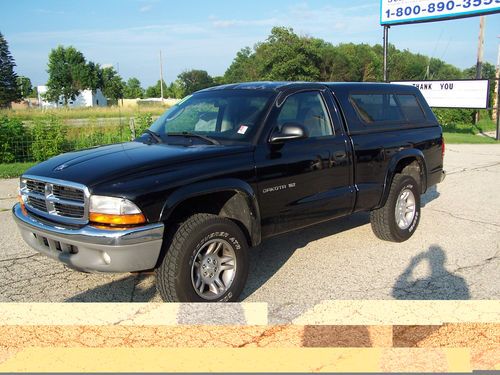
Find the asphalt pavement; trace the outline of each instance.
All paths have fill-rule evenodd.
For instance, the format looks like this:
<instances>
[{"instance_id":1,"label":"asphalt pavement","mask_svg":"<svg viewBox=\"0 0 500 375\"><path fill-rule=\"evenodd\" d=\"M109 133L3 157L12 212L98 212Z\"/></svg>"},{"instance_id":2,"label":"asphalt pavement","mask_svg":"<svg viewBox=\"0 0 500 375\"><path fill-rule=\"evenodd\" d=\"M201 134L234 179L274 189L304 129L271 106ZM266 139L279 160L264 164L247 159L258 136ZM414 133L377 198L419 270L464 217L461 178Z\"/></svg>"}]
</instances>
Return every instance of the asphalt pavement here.
<instances>
[{"instance_id":1,"label":"asphalt pavement","mask_svg":"<svg viewBox=\"0 0 500 375\"><path fill-rule=\"evenodd\" d=\"M445 181L424 195L420 225L414 236L405 243L397 244L380 241L372 234L367 213L358 214L271 239L251 251L249 279L241 299L245 302L268 302L271 322L290 321L325 300L371 300L388 299L411 300L437 300L500 299L500 174L500 145L448 145L444 164L448 174ZM0 302L139 302L160 301L154 286L154 277L150 274L87 274L73 271L58 263L34 252L23 242L11 217L10 209L16 200L17 180L0 180Z\"/></svg>"}]
</instances>

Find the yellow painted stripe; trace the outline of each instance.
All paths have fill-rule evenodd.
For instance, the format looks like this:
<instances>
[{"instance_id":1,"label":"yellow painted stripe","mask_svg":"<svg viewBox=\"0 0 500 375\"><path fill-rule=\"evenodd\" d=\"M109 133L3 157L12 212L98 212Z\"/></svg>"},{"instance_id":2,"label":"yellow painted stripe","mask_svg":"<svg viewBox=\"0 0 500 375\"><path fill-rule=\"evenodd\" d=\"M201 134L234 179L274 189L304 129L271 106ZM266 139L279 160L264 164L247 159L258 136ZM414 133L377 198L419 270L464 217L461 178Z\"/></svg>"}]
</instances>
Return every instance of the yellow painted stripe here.
<instances>
[{"instance_id":1,"label":"yellow painted stripe","mask_svg":"<svg viewBox=\"0 0 500 375\"><path fill-rule=\"evenodd\" d=\"M387 368L397 372L398 365L411 370L412 363L399 363L398 349L365 348L273 349L209 349L133 348L104 349L80 348L29 348L18 353L0 365L0 372L165 372L341 372L376 372ZM438 354L435 358L429 357L429 349L404 349L406 357L411 350L410 357L415 359L415 368L429 372L437 369L458 372L470 372L470 352L466 349L433 349ZM389 363L389 358L394 358L393 363ZM392 356L387 355L388 351L392 351Z\"/></svg>"}]
</instances>

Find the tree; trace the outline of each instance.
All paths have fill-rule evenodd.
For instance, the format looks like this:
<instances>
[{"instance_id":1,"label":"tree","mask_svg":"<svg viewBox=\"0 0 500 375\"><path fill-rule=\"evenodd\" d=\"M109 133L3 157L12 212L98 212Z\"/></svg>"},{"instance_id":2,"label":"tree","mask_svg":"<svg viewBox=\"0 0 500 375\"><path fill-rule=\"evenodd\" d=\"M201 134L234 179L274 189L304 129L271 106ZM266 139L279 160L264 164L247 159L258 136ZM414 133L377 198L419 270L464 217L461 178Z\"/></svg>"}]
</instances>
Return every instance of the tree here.
<instances>
[{"instance_id":1,"label":"tree","mask_svg":"<svg viewBox=\"0 0 500 375\"><path fill-rule=\"evenodd\" d=\"M320 80L325 82L332 81L351 81L350 64L349 58L341 52L339 47L336 47L328 43L326 43L320 50L321 60L319 66Z\"/></svg>"},{"instance_id":2,"label":"tree","mask_svg":"<svg viewBox=\"0 0 500 375\"><path fill-rule=\"evenodd\" d=\"M172 98L182 99L184 97L183 93L183 89L180 84L178 80L174 82L173 82L168 86L167 91L167 97Z\"/></svg>"},{"instance_id":3,"label":"tree","mask_svg":"<svg viewBox=\"0 0 500 375\"><path fill-rule=\"evenodd\" d=\"M178 77L177 82L181 88L183 96L189 95L196 91L213 86L214 86L214 80L206 71L202 70L191 70L181 73Z\"/></svg>"},{"instance_id":4,"label":"tree","mask_svg":"<svg viewBox=\"0 0 500 375\"><path fill-rule=\"evenodd\" d=\"M22 98L17 81L17 76L14 69L16 65L14 60L10 53L7 41L0 32L0 108L5 107L10 107L11 102L19 101Z\"/></svg>"},{"instance_id":5,"label":"tree","mask_svg":"<svg viewBox=\"0 0 500 375\"><path fill-rule=\"evenodd\" d=\"M129 78L124 88L124 98L128 99L132 99L143 98L144 94L144 90L142 89L140 81L137 78L133 77Z\"/></svg>"},{"instance_id":6,"label":"tree","mask_svg":"<svg viewBox=\"0 0 500 375\"><path fill-rule=\"evenodd\" d=\"M236 56L232 63L225 73L224 76L224 82L227 83L248 82L255 81L259 80L259 75L255 65L255 55L249 47L246 47L239 51Z\"/></svg>"},{"instance_id":7,"label":"tree","mask_svg":"<svg viewBox=\"0 0 500 375\"><path fill-rule=\"evenodd\" d=\"M17 82L21 96L22 98L26 98L32 96L33 89L31 81L28 77L22 76L18 76L17 78Z\"/></svg>"},{"instance_id":8,"label":"tree","mask_svg":"<svg viewBox=\"0 0 500 375\"><path fill-rule=\"evenodd\" d=\"M481 74L481 78L484 79L495 79L496 69L494 65L488 62L483 62L482 65ZM464 77L470 79L475 79L476 75L476 67L475 65L469 68L468 68L463 71Z\"/></svg>"},{"instance_id":9,"label":"tree","mask_svg":"<svg viewBox=\"0 0 500 375\"><path fill-rule=\"evenodd\" d=\"M224 76L226 83L245 81L268 80L277 80L290 81L294 80L305 81L321 80L322 48L331 45L319 39L298 36L292 29L283 27L275 27L266 41L257 44L253 50L247 47L238 52L236 57Z\"/></svg>"},{"instance_id":10,"label":"tree","mask_svg":"<svg viewBox=\"0 0 500 375\"><path fill-rule=\"evenodd\" d=\"M294 33L292 28L278 27L273 27L271 34L265 42L257 45L255 62L257 67L260 71L260 76L265 80L279 81L283 80L300 81L316 81L320 79L320 72L318 67L320 63L320 55L315 38L301 37Z\"/></svg>"},{"instance_id":11,"label":"tree","mask_svg":"<svg viewBox=\"0 0 500 375\"><path fill-rule=\"evenodd\" d=\"M89 89L93 91L104 88L104 83L103 70L100 65L93 62L89 61L86 65L77 71L77 78L81 83L83 89Z\"/></svg>"},{"instance_id":12,"label":"tree","mask_svg":"<svg viewBox=\"0 0 500 375\"><path fill-rule=\"evenodd\" d=\"M161 84L159 79L156 84L153 86L151 86L146 89L145 96L148 98L161 98ZM168 97L167 94L167 89L168 89L166 84L163 80L163 96L164 98Z\"/></svg>"},{"instance_id":13,"label":"tree","mask_svg":"<svg viewBox=\"0 0 500 375\"><path fill-rule=\"evenodd\" d=\"M29 96L31 98L38 98L38 89L35 85L32 89L32 90Z\"/></svg>"},{"instance_id":14,"label":"tree","mask_svg":"<svg viewBox=\"0 0 500 375\"><path fill-rule=\"evenodd\" d=\"M115 71L113 67L107 67L102 70L102 84L103 94L107 97L115 100L122 99L124 95L125 84L119 74Z\"/></svg>"},{"instance_id":15,"label":"tree","mask_svg":"<svg viewBox=\"0 0 500 375\"><path fill-rule=\"evenodd\" d=\"M224 75L224 83L266 80L303 81L382 81L383 49L381 45L374 45L349 43L334 45L321 39L298 35L294 33L293 29L282 27L274 27L269 36L264 42L258 43L252 48L247 47L239 51ZM389 71L391 80L455 79L463 77L463 73L456 67L441 60L410 52L409 50L399 50L393 45L389 45ZM483 77L490 77L491 70L488 64L484 64Z\"/></svg>"},{"instance_id":16,"label":"tree","mask_svg":"<svg viewBox=\"0 0 500 375\"><path fill-rule=\"evenodd\" d=\"M339 54L345 58L345 62L344 81L351 81L360 82L369 81L380 81L382 78L382 62L373 47L372 47L367 44L359 44L349 43L347 44L341 44L336 47Z\"/></svg>"},{"instance_id":17,"label":"tree","mask_svg":"<svg viewBox=\"0 0 500 375\"><path fill-rule=\"evenodd\" d=\"M67 47L60 46L52 50L49 55L48 70L49 78L47 84L48 89L46 94L46 98L51 101L59 102L60 97L62 97L66 106L69 100L74 100L82 90L89 89L95 90L102 87L102 72L98 64L91 62L87 64L84 55L73 47Z\"/></svg>"}]
</instances>

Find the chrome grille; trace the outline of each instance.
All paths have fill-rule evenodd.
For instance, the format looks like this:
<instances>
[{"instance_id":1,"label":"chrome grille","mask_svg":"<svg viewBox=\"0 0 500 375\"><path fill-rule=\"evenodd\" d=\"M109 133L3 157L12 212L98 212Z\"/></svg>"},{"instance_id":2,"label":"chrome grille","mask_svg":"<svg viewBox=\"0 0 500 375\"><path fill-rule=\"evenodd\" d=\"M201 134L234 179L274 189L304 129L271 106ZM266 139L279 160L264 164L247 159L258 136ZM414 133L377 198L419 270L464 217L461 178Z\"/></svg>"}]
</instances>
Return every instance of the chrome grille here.
<instances>
[{"instance_id":1,"label":"chrome grille","mask_svg":"<svg viewBox=\"0 0 500 375\"><path fill-rule=\"evenodd\" d=\"M46 204L45 199L35 198L36 197L29 196L27 199L27 200L26 204L44 212L47 212L47 208Z\"/></svg>"},{"instance_id":2,"label":"chrome grille","mask_svg":"<svg viewBox=\"0 0 500 375\"><path fill-rule=\"evenodd\" d=\"M79 202L84 202L84 192L81 190L65 186L57 185L53 185L53 195L58 198L63 199Z\"/></svg>"},{"instance_id":3,"label":"chrome grille","mask_svg":"<svg viewBox=\"0 0 500 375\"><path fill-rule=\"evenodd\" d=\"M66 216L75 218L79 218L83 217L84 213L84 207L79 207L71 205L58 203L54 203L54 206L57 213L61 216Z\"/></svg>"},{"instance_id":4,"label":"chrome grille","mask_svg":"<svg viewBox=\"0 0 500 375\"><path fill-rule=\"evenodd\" d=\"M45 183L39 181L31 180L27 180L26 183L28 190L30 191L44 195L45 193Z\"/></svg>"},{"instance_id":5,"label":"chrome grille","mask_svg":"<svg viewBox=\"0 0 500 375\"><path fill-rule=\"evenodd\" d=\"M23 176L21 179L21 185L20 192L23 199L28 210L36 214L54 221L58 221L69 224L86 224L88 221L88 189L83 185L70 182L34 176Z\"/></svg>"}]
</instances>

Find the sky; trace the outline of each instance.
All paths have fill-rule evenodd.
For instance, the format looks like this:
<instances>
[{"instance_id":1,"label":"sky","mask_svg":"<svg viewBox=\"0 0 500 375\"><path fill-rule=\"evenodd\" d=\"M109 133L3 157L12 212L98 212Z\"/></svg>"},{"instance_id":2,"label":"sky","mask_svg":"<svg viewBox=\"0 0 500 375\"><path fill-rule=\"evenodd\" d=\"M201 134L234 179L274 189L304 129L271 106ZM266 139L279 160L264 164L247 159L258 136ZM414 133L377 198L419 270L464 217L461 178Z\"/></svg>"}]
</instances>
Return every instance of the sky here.
<instances>
[{"instance_id":1,"label":"sky","mask_svg":"<svg viewBox=\"0 0 500 375\"><path fill-rule=\"evenodd\" d=\"M163 53L165 81L171 82L182 72L189 69L203 69L213 76L223 75L239 50L265 40L274 26L290 26L299 34L321 38L334 44L351 42L356 43L381 44L383 31L379 23L380 0L254 0L244 2L240 0L190 0L178 1L154 0L94 0L78 1L56 0L35 1L21 0L0 0L0 31L7 40L17 66L16 73L30 77L34 86L44 84L47 79L47 61L50 50L60 45L73 46L83 52L87 59L103 65L114 65L124 79L138 77L144 88L153 84L159 79L159 50ZM479 24L479 17L465 19L390 27L389 41L398 47L442 59L461 68L471 67L476 64ZM500 33L500 14L486 16L484 60L496 65Z\"/></svg>"}]
</instances>

